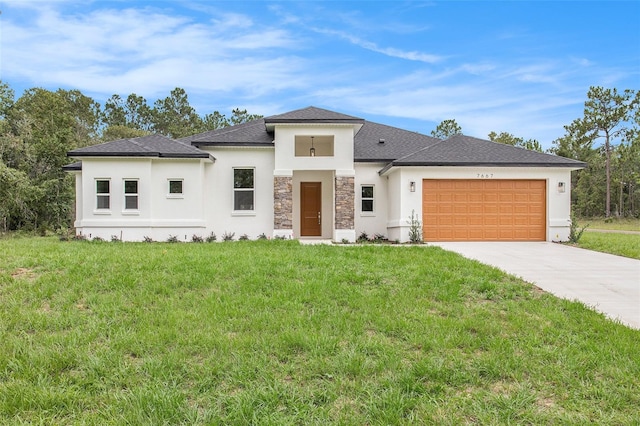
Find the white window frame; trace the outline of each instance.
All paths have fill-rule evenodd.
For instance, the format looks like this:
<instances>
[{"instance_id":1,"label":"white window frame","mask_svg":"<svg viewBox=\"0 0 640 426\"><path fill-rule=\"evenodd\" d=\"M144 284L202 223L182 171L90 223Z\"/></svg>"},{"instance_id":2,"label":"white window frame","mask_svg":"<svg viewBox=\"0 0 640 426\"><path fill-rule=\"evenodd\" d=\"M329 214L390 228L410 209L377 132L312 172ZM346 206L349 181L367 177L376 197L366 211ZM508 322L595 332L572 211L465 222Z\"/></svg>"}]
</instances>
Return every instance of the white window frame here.
<instances>
[{"instance_id":1,"label":"white window frame","mask_svg":"<svg viewBox=\"0 0 640 426\"><path fill-rule=\"evenodd\" d=\"M124 178L122 182L123 182L123 187L122 189L123 193L123 197L122 214L138 214L140 205L140 184L139 179L135 178ZM126 190L127 182L136 182L136 193L127 193ZM136 201L136 208L127 208L127 197L135 197Z\"/></svg>"},{"instance_id":2,"label":"white window frame","mask_svg":"<svg viewBox=\"0 0 640 426\"><path fill-rule=\"evenodd\" d=\"M232 172L232 215L237 216L254 216L256 209L256 171L255 167L233 167ZM236 170L251 170L253 174L253 188L235 188L235 174ZM249 210L236 210L236 192L251 192L253 197L253 209Z\"/></svg>"},{"instance_id":3,"label":"white window frame","mask_svg":"<svg viewBox=\"0 0 640 426\"><path fill-rule=\"evenodd\" d=\"M376 196L375 185L371 184L360 184L360 212L361 216L375 216L376 201L375 203ZM363 197L363 191L365 187L371 187L372 191L372 197ZM368 201L371 200L371 211L367 211L363 210L363 201Z\"/></svg>"},{"instance_id":4,"label":"white window frame","mask_svg":"<svg viewBox=\"0 0 640 426\"><path fill-rule=\"evenodd\" d=\"M96 198L95 199L96 204L94 211L97 214L110 214L111 210L111 189L112 187L110 178L94 178L94 186ZM110 190L106 193L98 193L98 182L104 182L105 180L108 184ZM101 197L108 199L108 208L99 207L99 203L98 201Z\"/></svg>"},{"instance_id":5,"label":"white window frame","mask_svg":"<svg viewBox=\"0 0 640 426\"><path fill-rule=\"evenodd\" d=\"M184 198L184 179L182 178L170 178L168 179L167 180L167 198L180 199ZM181 192L179 193L172 193L171 190L171 183L173 182L180 182L181 184Z\"/></svg>"}]
</instances>

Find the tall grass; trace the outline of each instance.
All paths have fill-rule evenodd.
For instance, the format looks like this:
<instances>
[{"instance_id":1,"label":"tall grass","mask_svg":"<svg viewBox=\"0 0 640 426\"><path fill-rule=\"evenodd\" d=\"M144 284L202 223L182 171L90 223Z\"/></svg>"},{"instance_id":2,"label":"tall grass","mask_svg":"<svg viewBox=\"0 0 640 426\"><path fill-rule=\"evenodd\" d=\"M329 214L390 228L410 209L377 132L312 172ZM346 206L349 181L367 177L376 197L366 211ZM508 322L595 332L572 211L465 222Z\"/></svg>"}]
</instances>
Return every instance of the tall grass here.
<instances>
[{"instance_id":1,"label":"tall grass","mask_svg":"<svg viewBox=\"0 0 640 426\"><path fill-rule=\"evenodd\" d=\"M640 404L640 333L613 322L577 303L559 300L497 270L434 247L344 246L301 246L289 240L200 244L60 242L41 238L0 239L0 424L364 424L561 423L632 424Z\"/></svg>"}]
</instances>

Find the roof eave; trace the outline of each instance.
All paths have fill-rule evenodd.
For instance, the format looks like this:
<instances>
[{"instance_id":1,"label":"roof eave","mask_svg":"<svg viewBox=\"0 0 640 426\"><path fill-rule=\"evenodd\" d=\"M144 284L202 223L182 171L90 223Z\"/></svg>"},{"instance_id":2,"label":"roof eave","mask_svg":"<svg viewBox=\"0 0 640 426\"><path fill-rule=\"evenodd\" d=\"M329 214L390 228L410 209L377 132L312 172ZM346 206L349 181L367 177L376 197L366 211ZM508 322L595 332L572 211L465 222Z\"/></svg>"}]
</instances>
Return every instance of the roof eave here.
<instances>
[{"instance_id":1,"label":"roof eave","mask_svg":"<svg viewBox=\"0 0 640 426\"><path fill-rule=\"evenodd\" d=\"M233 146L246 147L272 147L274 146L273 142L207 142L195 141L191 144L196 147L204 146L206 147L210 146L215 147L229 147Z\"/></svg>"}]
</instances>

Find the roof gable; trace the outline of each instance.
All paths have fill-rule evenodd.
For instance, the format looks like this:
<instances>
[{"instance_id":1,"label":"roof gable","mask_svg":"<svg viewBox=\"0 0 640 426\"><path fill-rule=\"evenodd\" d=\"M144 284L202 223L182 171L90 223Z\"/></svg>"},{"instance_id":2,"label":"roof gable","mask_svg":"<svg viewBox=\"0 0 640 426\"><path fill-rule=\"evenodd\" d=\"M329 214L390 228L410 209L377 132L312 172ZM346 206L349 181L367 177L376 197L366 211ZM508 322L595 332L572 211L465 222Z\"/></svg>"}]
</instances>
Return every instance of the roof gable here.
<instances>
[{"instance_id":1,"label":"roof gable","mask_svg":"<svg viewBox=\"0 0 640 426\"><path fill-rule=\"evenodd\" d=\"M77 149L68 152L67 155L71 157L153 157L176 158L212 158L209 154L194 147L157 134L128 139L122 139Z\"/></svg>"},{"instance_id":2,"label":"roof gable","mask_svg":"<svg viewBox=\"0 0 640 426\"><path fill-rule=\"evenodd\" d=\"M296 110L264 118L266 124L287 123L309 123L349 123L360 124L364 123L364 119L316 107L311 106L306 108Z\"/></svg>"}]
</instances>

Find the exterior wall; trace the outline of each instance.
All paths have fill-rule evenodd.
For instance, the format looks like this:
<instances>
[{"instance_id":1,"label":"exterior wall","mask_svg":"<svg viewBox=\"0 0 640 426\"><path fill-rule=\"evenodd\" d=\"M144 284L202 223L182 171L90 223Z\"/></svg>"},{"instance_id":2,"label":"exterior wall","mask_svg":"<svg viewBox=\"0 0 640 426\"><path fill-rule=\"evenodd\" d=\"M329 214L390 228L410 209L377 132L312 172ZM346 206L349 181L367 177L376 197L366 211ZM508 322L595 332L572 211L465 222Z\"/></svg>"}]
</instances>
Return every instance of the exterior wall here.
<instances>
[{"instance_id":1,"label":"exterior wall","mask_svg":"<svg viewBox=\"0 0 640 426\"><path fill-rule=\"evenodd\" d=\"M83 169L76 179L77 200L78 204L76 226L78 232L90 238L100 237L107 240L115 236L126 241L140 241L147 237L157 240L165 240L171 235L176 236L181 240L189 240L193 234L202 234L205 229L202 194L204 161L198 160L156 159L142 158L85 158L83 162ZM110 179L110 210L96 210L96 179ZM138 180L138 210L124 210L124 179ZM171 198L168 194L168 179L183 179L183 197Z\"/></svg>"},{"instance_id":2,"label":"exterior wall","mask_svg":"<svg viewBox=\"0 0 640 426\"><path fill-rule=\"evenodd\" d=\"M298 125L277 125L275 132L275 156L274 175L281 176L289 174L295 170L308 170L312 171L333 170L340 174L353 174L353 164L354 146L353 142L354 130L352 125L320 124L310 125L296 124ZM318 157L295 157L295 136L325 136L330 135L334 137L334 156Z\"/></svg>"},{"instance_id":3,"label":"exterior wall","mask_svg":"<svg viewBox=\"0 0 640 426\"><path fill-rule=\"evenodd\" d=\"M260 234L271 235L274 228L274 161L273 148L221 148L208 150L216 159L215 163L206 169L202 196L205 201L204 206L205 218L207 225L207 235L213 231L219 240L224 233L235 233L235 240L245 233L251 239L257 238ZM254 211L234 211L234 199L233 182L234 168L254 168Z\"/></svg>"},{"instance_id":4,"label":"exterior wall","mask_svg":"<svg viewBox=\"0 0 640 426\"><path fill-rule=\"evenodd\" d=\"M387 223L389 199L393 194L388 194L388 188L389 177L385 176L380 176L378 172L386 165L383 163L355 163L355 213L354 217L356 237L360 235L364 232L371 238L377 234L388 237ZM361 208L362 203L361 190L362 185L372 185L374 188L374 212L363 212Z\"/></svg>"},{"instance_id":5,"label":"exterior wall","mask_svg":"<svg viewBox=\"0 0 640 426\"><path fill-rule=\"evenodd\" d=\"M422 179L534 179L547 180L547 209L546 213L547 225L547 241L566 241L569 236L571 196L570 191L571 169L563 168L514 168L478 167L406 167L392 170L389 174L389 215L388 220L389 238L405 242L409 240L408 235L409 228L408 220L413 210L421 221L422 211ZM558 182L564 182L565 192L558 192ZM410 192L410 185L411 181L415 182L415 192Z\"/></svg>"}]
</instances>

